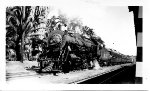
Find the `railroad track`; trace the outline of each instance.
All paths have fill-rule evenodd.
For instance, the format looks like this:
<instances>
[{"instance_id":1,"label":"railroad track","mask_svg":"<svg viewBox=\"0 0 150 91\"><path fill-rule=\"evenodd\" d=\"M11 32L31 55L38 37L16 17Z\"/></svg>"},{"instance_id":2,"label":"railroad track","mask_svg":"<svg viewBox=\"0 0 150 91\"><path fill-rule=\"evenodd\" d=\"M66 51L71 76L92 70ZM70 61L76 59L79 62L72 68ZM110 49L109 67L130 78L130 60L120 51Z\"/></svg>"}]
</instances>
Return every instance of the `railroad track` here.
<instances>
[{"instance_id":1,"label":"railroad track","mask_svg":"<svg viewBox=\"0 0 150 91\"><path fill-rule=\"evenodd\" d=\"M119 75L128 70L128 72L131 68L132 66L132 71L134 71L133 68L135 65L136 64L129 65L128 63L127 65L123 65L120 67L119 68L110 70L102 73L91 76L86 78L82 79L72 82L68 83L71 84L109 84L109 83L113 84L111 83L115 84L112 82L108 82L112 80L110 79L112 79L116 76ZM120 82L115 82L117 83L121 83L121 79ZM134 81L130 82L130 83L134 83L132 82ZM134 76L134 74L131 75Z\"/></svg>"}]
</instances>

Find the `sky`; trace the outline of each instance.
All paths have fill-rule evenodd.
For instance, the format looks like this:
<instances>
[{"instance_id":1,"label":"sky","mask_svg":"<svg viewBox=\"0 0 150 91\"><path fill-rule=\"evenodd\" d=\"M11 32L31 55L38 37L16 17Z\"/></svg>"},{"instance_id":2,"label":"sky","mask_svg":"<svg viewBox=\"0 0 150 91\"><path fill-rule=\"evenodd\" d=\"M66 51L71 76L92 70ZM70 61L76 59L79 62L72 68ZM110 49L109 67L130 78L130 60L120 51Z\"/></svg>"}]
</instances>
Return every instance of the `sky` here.
<instances>
[{"instance_id":1,"label":"sky","mask_svg":"<svg viewBox=\"0 0 150 91\"><path fill-rule=\"evenodd\" d=\"M107 48L111 48L116 50L121 53L128 55L136 55L136 40L135 33L133 12L129 12L128 7L129 6L105 6L93 3L88 2L84 2L81 0L82 1L66 2L61 2L57 3L55 2L51 3L51 11L48 17L49 19L52 15L56 15L57 16L59 11L63 12L67 17L71 18L76 17L80 18L83 23L83 25L86 25L94 29L94 32L103 39L105 43Z\"/></svg>"}]
</instances>

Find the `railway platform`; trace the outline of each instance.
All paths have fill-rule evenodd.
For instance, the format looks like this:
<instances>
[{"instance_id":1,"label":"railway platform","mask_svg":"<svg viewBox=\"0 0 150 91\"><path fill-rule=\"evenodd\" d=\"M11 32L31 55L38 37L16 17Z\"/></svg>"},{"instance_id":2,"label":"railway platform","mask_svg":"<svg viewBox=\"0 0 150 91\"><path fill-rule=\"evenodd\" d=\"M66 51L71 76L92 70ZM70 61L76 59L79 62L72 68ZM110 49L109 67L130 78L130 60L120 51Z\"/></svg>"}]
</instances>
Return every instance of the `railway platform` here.
<instances>
[{"instance_id":1,"label":"railway platform","mask_svg":"<svg viewBox=\"0 0 150 91\"><path fill-rule=\"evenodd\" d=\"M51 84L107 84L124 83L122 84L134 83L134 80L135 64L127 63L129 64L114 65L116 66L101 67L101 68L96 70L92 69L93 70L88 70L72 71L68 73L57 73L57 76L55 76L51 73L40 73L40 74L35 72L35 71L26 70L23 72L19 71L21 72L11 73L7 72L6 75L8 85L9 84L19 84L21 81L21 83L30 82L30 84L38 83Z\"/></svg>"}]
</instances>

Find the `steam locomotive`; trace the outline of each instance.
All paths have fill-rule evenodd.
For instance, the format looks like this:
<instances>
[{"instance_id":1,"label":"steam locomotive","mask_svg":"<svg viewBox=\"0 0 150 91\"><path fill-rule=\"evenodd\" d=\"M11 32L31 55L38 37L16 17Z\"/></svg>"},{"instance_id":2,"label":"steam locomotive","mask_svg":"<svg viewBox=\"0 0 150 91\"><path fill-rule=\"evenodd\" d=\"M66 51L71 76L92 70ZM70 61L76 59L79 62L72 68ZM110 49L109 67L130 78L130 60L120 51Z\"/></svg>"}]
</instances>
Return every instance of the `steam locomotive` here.
<instances>
[{"instance_id":1,"label":"steam locomotive","mask_svg":"<svg viewBox=\"0 0 150 91\"><path fill-rule=\"evenodd\" d=\"M97 41L100 40L99 37L91 36L88 39L84 34L74 33L68 30L63 30L62 32L60 25L59 27L59 23L52 26L52 23L49 24L51 25L50 28L48 30L46 39L47 40L42 43L41 41L42 50L43 49L40 55L39 56L38 61L40 64L40 72L54 71L57 72L59 71L64 72L68 72L72 70L92 69L96 66L95 62L96 63L101 66L106 66L132 62L130 58L120 54L113 52L113 51L106 48L105 47L103 44ZM88 29L89 31L93 31L89 28ZM64 23L63 26L66 26Z\"/></svg>"},{"instance_id":2,"label":"steam locomotive","mask_svg":"<svg viewBox=\"0 0 150 91\"><path fill-rule=\"evenodd\" d=\"M55 30L50 33L47 39L47 45L39 57L38 61L40 62L40 72L46 72L50 71L57 72L67 72L75 70L89 69L93 69L95 66L94 62L97 61L100 66L105 66L118 65L126 63L132 63L132 62L131 58L127 57L126 56L113 51L106 48L97 43L97 44L93 41L90 39L85 38L82 36L78 34L76 34L72 35L65 31Z\"/></svg>"}]
</instances>

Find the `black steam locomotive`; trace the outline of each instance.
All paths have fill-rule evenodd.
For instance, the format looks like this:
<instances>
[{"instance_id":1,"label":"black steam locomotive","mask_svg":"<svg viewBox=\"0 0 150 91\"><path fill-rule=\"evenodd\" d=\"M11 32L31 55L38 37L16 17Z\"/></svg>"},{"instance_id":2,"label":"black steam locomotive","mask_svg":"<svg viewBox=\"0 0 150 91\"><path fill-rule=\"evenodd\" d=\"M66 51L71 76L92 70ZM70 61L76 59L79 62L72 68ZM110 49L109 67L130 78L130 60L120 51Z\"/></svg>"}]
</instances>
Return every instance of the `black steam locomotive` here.
<instances>
[{"instance_id":1,"label":"black steam locomotive","mask_svg":"<svg viewBox=\"0 0 150 91\"><path fill-rule=\"evenodd\" d=\"M59 71L64 72L68 72L72 70L93 69L95 65L94 64L94 60L96 60L99 64L100 66L104 66L117 65L125 63L130 63L133 61L128 57L127 57L124 55L114 52L113 51L106 48L100 44L99 43L95 43L94 38L89 39L77 33L71 34L67 31L66 31L54 30L56 31L51 31L47 39L47 45L39 57L38 61L40 62L40 71L42 72L55 71L55 72Z\"/></svg>"},{"instance_id":2,"label":"black steam locomotive","mask_svg":"<svg viewBox=\"0 0 150 91\"><path fill-rule=\"evenodd\" d=\"M81 34L67 30L61 30L61 26L67 26L64 24L59 23L61 22L55 23L57 24L50 23L50 27L47 27L48 30L46 40L47 41L41 42L42 49L43 49L40 55L39 56L38 60L40 64L40 72L55 71L70 72L68 71L74 70L91 69L95 67L95 62L99 64L101 66L106 66L120 64L125 63L132 62L130 58L120 54L113 52L113 51L106 48L105 47L102 42L97 41L100 40L102 40L98 37L94 36L86 37L84 32ZM88 33L91 33L92 29L88 28L89 29L85 31L91 31Z\"/></svg>"}]
</instances>

